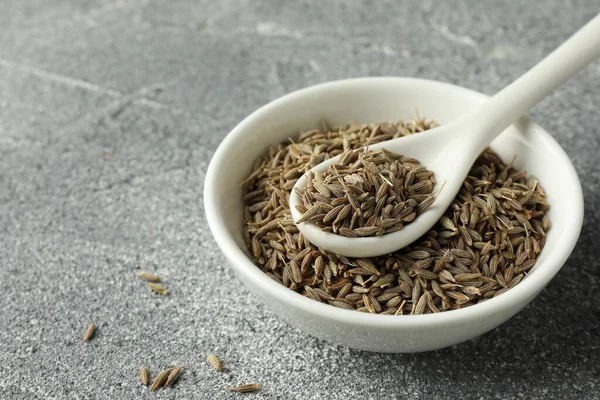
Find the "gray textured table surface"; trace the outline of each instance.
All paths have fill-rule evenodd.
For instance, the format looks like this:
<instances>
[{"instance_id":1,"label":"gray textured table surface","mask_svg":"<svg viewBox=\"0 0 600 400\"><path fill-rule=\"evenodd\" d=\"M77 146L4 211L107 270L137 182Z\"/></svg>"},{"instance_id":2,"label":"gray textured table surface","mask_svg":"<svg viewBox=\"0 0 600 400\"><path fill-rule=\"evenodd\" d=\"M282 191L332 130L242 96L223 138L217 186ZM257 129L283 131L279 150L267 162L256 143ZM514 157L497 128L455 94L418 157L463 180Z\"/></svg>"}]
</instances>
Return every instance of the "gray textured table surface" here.
<instances>
[{"instance_id":1,"label":"gray textured table surface","mask_svg":"<svg viewBox=\"0 0 600 400\"><path fill-rule=\"evenodd\" d=\"M558 90L532 112L536 120L552 132L571 157L581 177L587 203L581 240L565 268L530 306L506 324L473 341L441 351L410 355L370 354L329 345L289 327L261 305L233 275L208 230L201 201L204 176L211 155L231 127L257 107L289 91L328 80L367 75L403 75L443 80L492 94L535 63L599 11L599 1L465 1L439 5L435 2L329 2L321 7L308 0L283 3L278 1L38 0L0 1L0 399L150 399L243 398L222 388L244 382L263 382L264 390L247 398L315 399L600 398L600 272L597 260L600 213L600 112L600 66L597 62ZM178 363L187 369L173 389L152 393L138 383L137 372L141 364L155 371ZM170 297L153 296L134 275L139 270L157 271L168 277ZM205 353L220 353L230 372L216 373L206 366ZM93 342L82 344L81 334L92 319L99 327Z\"/></svg>"}]
</instances>

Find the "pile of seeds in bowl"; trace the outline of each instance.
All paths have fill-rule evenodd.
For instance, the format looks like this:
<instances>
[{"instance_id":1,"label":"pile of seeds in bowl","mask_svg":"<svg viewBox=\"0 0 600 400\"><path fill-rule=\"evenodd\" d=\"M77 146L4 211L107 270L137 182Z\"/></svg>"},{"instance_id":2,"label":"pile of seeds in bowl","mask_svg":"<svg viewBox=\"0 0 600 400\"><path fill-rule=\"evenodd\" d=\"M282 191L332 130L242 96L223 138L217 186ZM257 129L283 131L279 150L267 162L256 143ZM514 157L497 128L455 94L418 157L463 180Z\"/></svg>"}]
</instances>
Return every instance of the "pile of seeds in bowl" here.
<instances>
[{"instance_id":1,"label":"pile of seeds in bowl","mask_svg":"<svg viewBox=\"0 0 600 400\"><path fill-rule=\"evenodd\" d=\"M345 309L374 313L401 315L431 313L466 307L500 295L518 284L535 264L536 258L544 246L546 233L551 226L546 214L549 208L544 191L536 179L504 163L496 153L488 149L481 154L471 169L459 193L439 222L425 235L409 246L389 255L371 258L351 258L318 249L300 234L292 219L288 204L290 193L297 179L310 169L324 160L367 145L420 132L434 127L435 123L420 119L416 121L370 125L351 124L333 128L327 126L300 134L287 142L271 147L256 160L249 176L243 183L245 217L243 233L249 249L257 265L272 279L314 300Z\"/></svg>"},{"instance_id":2,"label":"pile of seeds in bowl","mask_svg":"<svg viewBox=\"0 0 600 400\"><path fill-rule=\"evenodd\" d=\"M298 192L303 204L295 207L303 214L297 223L308 222L313 223L323 230L350 237L378 236L400 230L428 208L434 201L433 188L435 184L434 173L421 165L418 160L384 150L377 151L349 150L344 152L338 163L330 165L324 174L307 172L307 186Z\"/></svg>"}]
</instances>

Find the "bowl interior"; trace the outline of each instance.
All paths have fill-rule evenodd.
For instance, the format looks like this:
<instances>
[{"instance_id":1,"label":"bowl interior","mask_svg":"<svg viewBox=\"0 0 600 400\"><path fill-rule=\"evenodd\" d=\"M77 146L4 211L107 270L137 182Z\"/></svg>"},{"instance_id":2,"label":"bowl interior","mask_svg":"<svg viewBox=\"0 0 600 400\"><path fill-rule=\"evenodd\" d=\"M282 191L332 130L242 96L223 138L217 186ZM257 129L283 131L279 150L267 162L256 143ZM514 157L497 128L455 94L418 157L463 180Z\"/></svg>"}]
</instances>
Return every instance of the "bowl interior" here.
<instances>
[{"instance_id":1,"label":"bowl interior","mask_svg":"<svg viewBox=\"0 0 600 400\"><path fill-rule=\"evenodd\" d=\"M244 120L228 135L213 158L207 178L205 198L211 228L224 252L242 252L249 256L242 237L243 211L241 182L248 176L255 160L271 144L277 144L304 131L317 127L323 116L333 125L344 124L353 121L360 123L391 121L415 118L418 109L419 115L442 124L449 122L486 99L484 95L462 88L437 82L405 78L364 78L329 83L308 88L285 96L263 107ZM548 200L552 206L549 216L553 225L547 237L547 242L535 267L521 284L497 299L501 299L544 269L545 275L533 289L539 291L560 268L572 250L579 233L583 211L581 188L575 171L568 158L558 144L540 127L523 118L500 135L490 146L508 163L514 158L514 165L537 177L547 193ZM264 274L264 285L277 285ZM545 263L552 258L554 263Z\"/></svg>"}]
</instances>

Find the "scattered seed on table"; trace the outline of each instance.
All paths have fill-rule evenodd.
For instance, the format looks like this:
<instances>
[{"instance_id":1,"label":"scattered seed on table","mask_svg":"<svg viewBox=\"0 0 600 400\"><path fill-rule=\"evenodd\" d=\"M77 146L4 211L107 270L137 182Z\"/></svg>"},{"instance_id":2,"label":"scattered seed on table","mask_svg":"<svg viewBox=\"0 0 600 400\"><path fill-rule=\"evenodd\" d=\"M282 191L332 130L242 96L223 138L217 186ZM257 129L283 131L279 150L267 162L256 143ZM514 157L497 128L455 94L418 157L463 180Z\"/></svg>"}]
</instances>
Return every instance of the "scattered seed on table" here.
<instances>
[{"instance_id":1,"label":"scattered seed on table","mask_svg":"<svg viewBox=\"0 0 600 400\"><path fill-rule=\"evenodd\" d=\"M159 284L155 283L148 283L148 287L153 291L161 295L166 296L168 295L168 290L163 286Z\"/></svg>"},{"instance_id":2,"label":"scattered seed on table","mask_svg":"<svg viewBox=\"0 0 600 400\"><path fill-rule=\"evenodd\" d=\"M213 366L215 370L219 371L223 371L224 369L223 363L222 362L219 357L213 354L209 354L207 357L208 362Z\"/></svg>"},{"instance_id":3,"label":"scattered seed on table","mask_svg":"<svg viewBox=\"0 0 600 400\"><path fill-rule=\"evenodd\" d=\"M137 277L142 280L149 282L157 283L161 282L161 280L159 276L146 272L142 271L142 272L137 273Z\"/></svg>"},{"instance_id":4,"label":"scattered seed on table","mask_svg":"<svg viewBox=\"0 0 600 400\"><path fill-rule=\"evenodd\" d=\"M241 393L245 393L254 392L259 390L263 387L262 386L261 384L246 384L235 387L234 387L229 390Z\"/></svg>"},{"instance_id":5,"label":"scattered seed on table","mask_svg":"<svg viewBox=\"0 0 600 400\"><path fill-rule=\"evenodd\" d=\"M151 386L151 390L154 391L160 387L161 386L163 386L168 379L170 374L173 370L175 368L167 368L158 374L153 381Z\"/></svg>"},{"instance_id":6,"label":"scattered seed on table","mask_svg":"<svg viewBox=\"0 0 600 400\"><path fill-rule=\"evenodd\" d=\"M164 385L165 388L170 386L171 385L177 380L183 369L183 367L178 367L172 369L168 376L168 378Z\"/></svg>"},{"instance_id":7,"label":"scattered seed on table","mask_svg":"<svg viewBox=\"0 0 600 400\"><path fill-rule=\"evenodd\" d=\"M90 340L91 340L96 330L96 325L93 323L91 323L86 330L81 341L86 342Z\"/></svg>"},{"instance_id":8,"label":"scattered seed on table","mask_svg":"<svg viewBox=\"0 0 600 400\"><path fill-rule=\"evenodd\" d=\"M147 368L143 367L141 367L140 370L140 378L141 382L145 385L148 385L149 381L149 372Z\"/></svg>"}]
</instances>

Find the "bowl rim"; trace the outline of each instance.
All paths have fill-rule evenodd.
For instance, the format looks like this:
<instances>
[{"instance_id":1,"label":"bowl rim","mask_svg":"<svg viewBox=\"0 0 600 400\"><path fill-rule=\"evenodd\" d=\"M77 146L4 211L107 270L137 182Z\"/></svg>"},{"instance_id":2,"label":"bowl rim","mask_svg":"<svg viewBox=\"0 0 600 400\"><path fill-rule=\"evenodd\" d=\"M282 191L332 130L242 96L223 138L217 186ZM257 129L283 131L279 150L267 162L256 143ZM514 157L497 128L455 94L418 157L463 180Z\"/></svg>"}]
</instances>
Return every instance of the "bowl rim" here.
<instances>
[{"instance_id":1,"label":"bowl rim","mask_svg":"<svg viewBox=\"0 0 600 400\"><path fill-rule=\"evenodd\" d=\"M429 314L396 316L364 313L340 308L312 300L272 280L244 253L230 234L222 219L218 215L219 203L212 188L219 184L220 165L226 161L229 148L236 145L237 139L254 120L272 112L280 106L307 96L314 96L317 92L334 89L348 85L361 85L386 81L397 83L432 85L445 88L480 101L490 97L477 91L443 82L425 79L388 76L390 77L363 77L331 81L311 86L286 94L264 105L246 117L229 132L215 151L206 174L204 188L204 204L206 217L211 231L221 250L233 267L250 286L267 292L288 307L297 308L308 314L346 324L359 324L380 329L423 327L466 320L472 320L504 312L520 304L527 303L528 298L542 290L562 267L574 248L582 228L584 207L581 183L574 167L564 150L547 131L531 120L530 129L543 136L547 145L552 151L558 162L563 164L567 167L564 173L573 187L573 196L579 200L579 207L572 207L571 223L563 233L567 238L563 246L551 249L555 254L548 258L526 279L500 296L488 300L482 303L464 308Z\"/></svg>"}]
</instances>

